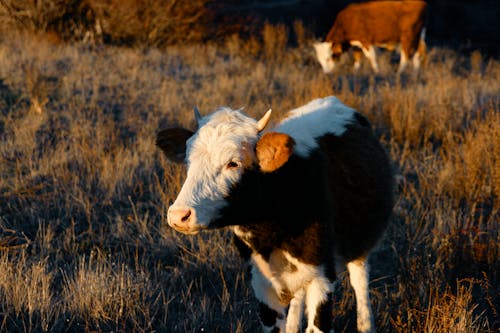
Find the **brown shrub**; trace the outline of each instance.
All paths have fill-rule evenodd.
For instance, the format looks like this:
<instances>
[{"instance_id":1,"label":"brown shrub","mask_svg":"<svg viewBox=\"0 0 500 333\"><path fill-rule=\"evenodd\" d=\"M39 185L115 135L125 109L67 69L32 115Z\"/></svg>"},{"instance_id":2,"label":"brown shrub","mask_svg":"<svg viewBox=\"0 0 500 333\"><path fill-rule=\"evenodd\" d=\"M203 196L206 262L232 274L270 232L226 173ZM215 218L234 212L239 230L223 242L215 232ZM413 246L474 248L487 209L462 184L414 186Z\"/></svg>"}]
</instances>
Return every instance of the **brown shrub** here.
<instances>
[{"instance_id":1,"label":"brown shrub","mask_svg":"<svg viewBox=\"0 0 500 333\"><path fill-rule=\"evenodd\" d=\"M187 42L200 41L206 38L208 33L208 24L212 15L206 6L208 0L181 1L177 0L163 0L159 1L151 0L108 0L104 1L90 0L74 0L70 1L56 0L44 0L40 1L32 0L0 0L0 31L19 30L25 30L32 32L57 34L64 40L105 41L117 44L145 44L155 46L167 45L177 42Z\"/></svg>"},{"instance_id":2,"label":"brown shrub","mask_svg":"<svg viewBox=\"0 0 500 333\"><path fill-rule=\"evenodd\" d=\"M153 46L162 46L179 42L188 43L206 39L208 31L208 24L212 15L206 6L208 0L181 1L177 0L163 0L159 1L153 0L108 0L104 1L90 0L91 6L96 13L96 17L102 27L103 32L112 41L116 43L137 44L145 44Z\"/></svg>"}]
</instances>

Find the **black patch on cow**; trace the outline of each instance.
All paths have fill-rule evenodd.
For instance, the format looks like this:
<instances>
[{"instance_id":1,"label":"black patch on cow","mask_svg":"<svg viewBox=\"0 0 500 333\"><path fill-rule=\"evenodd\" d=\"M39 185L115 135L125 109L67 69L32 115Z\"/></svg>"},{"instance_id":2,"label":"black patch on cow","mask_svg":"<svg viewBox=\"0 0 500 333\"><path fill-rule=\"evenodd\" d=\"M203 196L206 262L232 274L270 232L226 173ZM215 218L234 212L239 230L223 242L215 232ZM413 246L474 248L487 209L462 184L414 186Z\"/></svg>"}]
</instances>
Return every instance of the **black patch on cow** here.
<instances>
[{"instance_id":1,"label":"black patch on cow","mask_svg":"<svg viewBox=\"0 0 500 333\"><path fill-rule=\"evenodd\" d=\"M251 248L248 247L238 236L234 235L233 240L233 242L237 249L242 259L246 261L250 260L252 252Z\"/></svg>"},{"instance_id":2,"label":"black patch on cow","mask_svg":"<svg viewBox=\"0 0 500 333\"><path fill-rule=\"evenodd\" d=\"M249 244L249 248L263 256L266 261L274 249L282 249L304 263L315 265L324 265L329 279L335 280L334 256L339 255L348 261L364 257L375 244L385 228L392 208L392 175L388 158L372 131L365 117L358 115L355 123L349 125L342 137L329 134L317 139L320 148L313 152L306 159L293 154L284 166L272 173L261 173L257 168L246 170L242 176L241 180L232 190L227 200L228 204L221 212L221 218L216 222L218 227L238 224L243 231L251 232L251 238L245 239Z\"/></svg>"},{"instance_id":3,"label":"black patch on cow","mask_svg":"<svg viewBox=\"0 0 500 333\"><path fill-rule=\"evenodd\" d=\"M223 219L218 221L219 225L225 225L237 223L243 232L247 232L252 236L244 241L251 243L251 248L267 260L274 249L279 248L288 252L294 257L308 264L319 265L324 263L333 267L332 235L333 231L330 212L322 208L330 205L328 192L322 175L327 171L317 167L326 164L320 160L325 158L320 154L313 154L312 160L292 156L285 166L273 173L263 174L255 170L248 170L243 176L238 186L234 188L231 195L227 200L231 203L222 212ZM315 187L307 186L308 183L315 183L320 185ZM299 191L298 195L292 194Z\"/></svg>"},{"instance_id":4,"label":"black patch on cow","mask_svg":"<svg viewBox=\"0 0 500 333\"><path fill-rule=\"evenodd\" d=\"M371 127L371 125L367 118L363 115L357 112L354 113L355 120L356 118L357 123L364 127Z\"/></svg>"},{"instance_id":5,"label":"black patch on cow","mask_svg":"<svg viewBox=\"0 0 500 333\"><path fill-rule=\"evenodd\" d=\"M332 328L332 317L333 297L333 293L328 293L326 301L317 307L314 322L315 326L319 328L323 332L329 332Z\"/></svg>"},{"instance_id":6,"label":"black patch on cow","mask_svg":"<svg viewBox=\"0 0 500 333\"><path fill-rule=\"evenodd\" d=\"M273 326L276 324L276 320L278 317L278 312L272 309L265 304L261 302L259 302L259 311L260 319L263 325L269 327Z\"/></svg>"},{"instance_id":7,"label":"black patch on cow","mask_svg":"<svg viewBox=\"0 0 500 333\"><path fill-rule=\"evenodd\" d=\"M333 283L336 279L336 274L335 265L325 265L325 275L327 279L328 279L330 283Z\"/></svg>"},{"instance_id":8,"label":"black patch on cow","mask_svg":"<svg viewBox=\"0 0 500 333\"><path fill-rule=\"evenodd\" d=\"M330 135L322 137L319 141L322 151L329 155L330 183L334 216L334 225L335 245L337 252L348 261L366 256L369 251L376 243L385 229L393 206L393 184L391 167L385 152L372 133L371 128L351 125L342 137Z\"/></svg>"}]
</instances>

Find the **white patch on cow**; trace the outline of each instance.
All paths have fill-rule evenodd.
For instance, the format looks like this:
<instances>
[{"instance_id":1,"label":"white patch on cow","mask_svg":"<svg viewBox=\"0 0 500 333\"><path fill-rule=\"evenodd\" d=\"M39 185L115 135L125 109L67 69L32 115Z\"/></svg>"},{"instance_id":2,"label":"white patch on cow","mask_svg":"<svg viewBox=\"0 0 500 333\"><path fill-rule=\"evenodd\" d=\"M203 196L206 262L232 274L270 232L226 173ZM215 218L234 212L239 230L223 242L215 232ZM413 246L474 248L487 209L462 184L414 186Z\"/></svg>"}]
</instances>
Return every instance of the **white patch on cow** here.
<instances>
[{"instance_id":1,"label":"white patch on cow","mask_svg":"<svg viewBox=\"0 0 500 333\"><path fill-rule=\"evenodd\" d=\"M408 61L408 57L406 53L403 49L401 49L400 56L400 62L398 70L398 73L402 73L406 67Z\"/></svg>"},{"instance_id":2,"label":"white patch on cow","mask_svg":"<svg viewBox=\"0 0 500 333\"><path fill-rule=\"evenodd\" d=\"M244 115L241 111L222 108L206 117L200 118L199 129L187 142L187 178L176 200L171 207L172 209L189 207L193 211L190 221L190 231L196 231L208 226L214 219L218 217L218 213L226 204L225 198L234 184L238 182L244 169L252 164L255 157L253 149L258 138L257 121ZM236 167L228 167L229 162L234 162Z\"/></svg>"},{"instance_id":3,"label":"white patch on cow","mask_svg":"<svg viewBox=\"0 0 500 333\"><path fill-rule=\"evenodd\" d=\"M275 326L279 328L281 332L285 332L286 319L284 306L282 305L270 280L263 275L259 268L253 265L252 266L252 275L251 284L255 295L258 300L277 312L280 318L276 318L276 324ZM264 331L271 331L274 327L267 327L262 324Z\"/></svg>"},{"instance_id":4,"label":"white patch on cow","mask_svg":"<svg viewBox=\"0 0 500 333\"><path fill-rule=\"evenodd\" d=\"M280 279L285 286L294 294L298 291L304 286L318 275L318 271L320 268L316 266L304 263L300 261L285 251L282 252L287 261L296 267L296 271L285 271L281 273Z\"/></svg>"},{"instance_id":5,"label":"white patch on cow","mask_svg":"<svg viewBox=\"0 0 500 333\"><path fill-rule=\"evenodd\" d=\"M326 98L314 100L303 106L289 112L286 117L275 130L289 135L297 142L293 152L302 157L308 157L311 151L319 147L316 139L327 134L332 134L340 137L346 130L346 125L352 123L355 111L342 103L335 97L331 96Z\"/></svg>"},{"instance_id":6,"label":"white patch on cow","mask_svg":"<svg viewBox=\"0 0 500 333\"><path fill-rule=\"evenodd\" d=\"M355 40L351 40L353 41L350 41L350 45L357 47L361 49L362 49L364 48L363 44L359 41Z\"/></svg>"},{"instance_id":7,"label":"white patch on cow","mask_svg":"<svg viewBox=\"0 0 500 333\"><path fill-rule=\"evenodd\" d=\"M364 333L375 333L375 327L369 296L369 271L368 262L361 260L357 260L348 263L347 268L349 272L350 283L354 290L356 298L357 316L357 327L359 332Z\"/></svg>"},{"instance_id":8,"label":"white patch on cow","mask_svg":"<svg viewBox=\"0 0 500 333\"><path fill-rule=\"evenodd\" d=\"M252 256L252 285L256 294L258 299L280 313L281 309L288 305L289 307L286 322L286 332L297 332L300 328L302 318L304 299L306 299L306 305L310 312L308 312L308 321L311 323L310 328L314 330L314 321L316 313L316 308L326 300L326 294L333 290L333 284L328 281L324 274L324 270L322 266L316 266L304 263L291 255L288 252L277 249L270 254L269 261L265 260L260 254L254 253ZM280 297L283 293L288 293L291 297L289 305Z\"/></svg>"},{"instance_id":9,"label":"white patch on cow","mask_svg":"<svg viewBox=\"0 0 500 333\"><path fill-rule=\"evenodd\" d=\"M324 73L328 73L332 72L335 66L335 63L332 57L332 43L330 42L323 42L321 43L316 43L313 45L315 49L318 62L319 62L323 69Z\"/></svg>"},{"instance_id":10,"label":"white patch on cow","mask_svg":"<svg viewBox=\"0 0 500 333\"><path fill-rule=\"evenodd\" d=\"M258 268L263 277L264 277L270 282L272 282L273 276L268 260L267 262L261 255L257 253L252 253L252 258L254 265L255 268Z\"/></svg>"},{"instance_id":11,"label":"white patch on cow","mask_svg":"<svg viewBox=\"0 0 500 333\"><path fill-rule=\"evenodd\" d=\"M271 282L278 295L285 291L289 292L292 296L311 280L318 275L318 267L303 263L298 260L285 251L279 250L275 250L270 254L269 261L266 261L260 254L254 253L252 256L252 260L255 266L259 269L263 276ZM288 270L289 265L284 265L284 259L296 268L292 270Z\"/></svg>"}]
</instances>

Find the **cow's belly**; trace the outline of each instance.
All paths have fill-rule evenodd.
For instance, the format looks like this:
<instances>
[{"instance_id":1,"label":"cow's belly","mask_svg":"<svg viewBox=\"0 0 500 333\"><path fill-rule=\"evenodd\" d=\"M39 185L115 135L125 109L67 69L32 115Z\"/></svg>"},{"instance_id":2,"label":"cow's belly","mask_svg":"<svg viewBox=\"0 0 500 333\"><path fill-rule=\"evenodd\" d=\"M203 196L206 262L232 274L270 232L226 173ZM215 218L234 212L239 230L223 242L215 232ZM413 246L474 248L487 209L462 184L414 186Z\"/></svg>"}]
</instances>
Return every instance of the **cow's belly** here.
<instances>
[{"instance_id":1,"label":"cow's belly","mask_svg":"<svg viewBox=\"0 0 500 333\"><path fill-rule=\"evenodd\" d=\"M319 267L314 265L306 264L291 256L288 252L278 249L271 252L268 260L264 259L262 255L255 253L252 254L252 264L256 266L262 274L265 277L270 281L276 291L281 303L288 304L291 299L297 292L309 284L318 274Z\"/></svg>"},{"instance_id":2,"label":"cow's belly","mask_svg":"<svg viewBox=\"0 0 500 333\"><path fill-rule=\"evenodd\" d=\"M375 42L373 45L380 48L386 49L390 51L393 51L399 47L399 43L396 42L392 43L379 43ZM349 42L350 44L351 45L357 47L361 49L368 49L368 48L370 45L369 44L365 45L363 45L363 43L357 40L353 40Z\"/></svg>"},{"instance_id":3,"label":"cow's belly","mask_svg":"<svg viewBox=\"0 0 500 333\"><path fill-rule=\"evenodd\" d=\"M386 49L390 51L393 51L400 47L400 44L398 43L376 43L375 45L380 48L382 48Z\"/></svg>"}]
</instances>

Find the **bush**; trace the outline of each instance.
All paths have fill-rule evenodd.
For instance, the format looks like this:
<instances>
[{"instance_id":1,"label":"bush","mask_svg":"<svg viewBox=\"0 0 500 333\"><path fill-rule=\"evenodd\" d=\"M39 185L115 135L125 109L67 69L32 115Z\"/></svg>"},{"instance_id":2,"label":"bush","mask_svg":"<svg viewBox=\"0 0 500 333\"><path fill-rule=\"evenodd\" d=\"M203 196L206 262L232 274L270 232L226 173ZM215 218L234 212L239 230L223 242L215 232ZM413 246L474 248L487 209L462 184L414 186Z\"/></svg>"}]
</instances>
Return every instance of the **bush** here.
<instances>
[{"instance_id":1,"label":"bush","mask_svg":"<svg viewBox=\"0 0 500 333\"><path fill-rule=\"evenodd\" d=\"M6 32L14 30L52 34L63 40L104 41L115 44L144 44L159 46L181 42L192 42L204 40L209 33L208 24L212 15L207 6L208 0L194 0L190 1L170 0L107 0L103 1L91 0L72 0L68 1L60 0L0 0L0 32Z\"/></svg>"}]
</instances>

